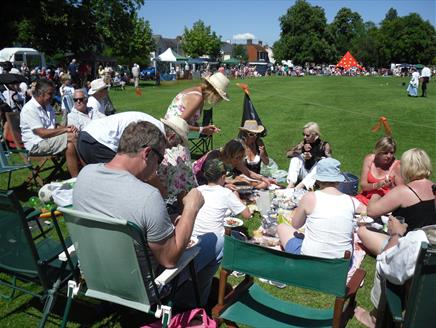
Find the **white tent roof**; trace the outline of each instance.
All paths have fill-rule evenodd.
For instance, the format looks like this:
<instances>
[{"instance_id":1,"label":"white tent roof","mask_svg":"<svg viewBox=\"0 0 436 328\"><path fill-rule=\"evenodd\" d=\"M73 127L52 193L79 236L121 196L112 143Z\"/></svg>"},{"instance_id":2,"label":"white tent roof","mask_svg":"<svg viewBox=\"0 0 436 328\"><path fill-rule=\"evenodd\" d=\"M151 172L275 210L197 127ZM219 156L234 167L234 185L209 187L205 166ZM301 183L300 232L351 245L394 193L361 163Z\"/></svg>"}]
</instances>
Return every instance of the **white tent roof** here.
<instances>
[{"instance_id":1,"label":"white tent roof","mask_svg":"<svg viewBox=\"0 0 436 328\"><path fill-rule=\"evenodd\" d=\"M168 49L159 55L156 59L156 60L168 62L177 62L179 59L179 61L186 60L187 58L180 55L175 52L170 48L168 48Z\"/></svg>"}]
</instances>

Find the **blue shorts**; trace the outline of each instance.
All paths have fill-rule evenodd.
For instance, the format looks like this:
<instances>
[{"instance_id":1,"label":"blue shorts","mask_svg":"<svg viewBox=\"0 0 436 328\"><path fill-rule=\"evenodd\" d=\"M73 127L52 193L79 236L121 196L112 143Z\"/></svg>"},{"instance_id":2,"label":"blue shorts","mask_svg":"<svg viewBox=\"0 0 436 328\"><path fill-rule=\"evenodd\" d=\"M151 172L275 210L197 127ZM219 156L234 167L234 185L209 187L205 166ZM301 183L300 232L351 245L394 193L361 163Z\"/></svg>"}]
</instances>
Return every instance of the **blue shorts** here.
<instances>
[{"instance_id":1,"label":"blue shorts","mask_svg":"<svg viewBox=\"0 0 436 328\"><path fill-rule=\"evenodd\" d=\"M289 239L284 249L285 251L286 252L297 255L299 255L301 254L301 250L303 239L295 237L290 239Z\"/></svg>"}]
</instances>

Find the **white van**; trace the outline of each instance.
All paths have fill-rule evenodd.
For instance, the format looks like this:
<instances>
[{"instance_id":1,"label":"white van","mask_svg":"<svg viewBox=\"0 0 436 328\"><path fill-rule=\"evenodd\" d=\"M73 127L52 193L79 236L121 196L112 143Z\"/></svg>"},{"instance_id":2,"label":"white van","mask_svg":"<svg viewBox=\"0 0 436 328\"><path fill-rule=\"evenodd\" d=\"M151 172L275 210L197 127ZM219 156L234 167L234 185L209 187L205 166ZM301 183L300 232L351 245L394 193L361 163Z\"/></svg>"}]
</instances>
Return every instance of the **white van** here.
<instances>
[{"instance_id":1,"label":"white van","mask_svg":"<svg viewBox=\"0 0 436 328\"><path fill-rule=\"evenodd\" d=\"M41 67L45 67L46 63L44 54L32 48L10 47L12 48L3 48L0 52L0 62L10 61L14 67L19 68L21 67L22 63L26 63L30 69L34 68L37 66Z\"/></svg>"}]
</instances>

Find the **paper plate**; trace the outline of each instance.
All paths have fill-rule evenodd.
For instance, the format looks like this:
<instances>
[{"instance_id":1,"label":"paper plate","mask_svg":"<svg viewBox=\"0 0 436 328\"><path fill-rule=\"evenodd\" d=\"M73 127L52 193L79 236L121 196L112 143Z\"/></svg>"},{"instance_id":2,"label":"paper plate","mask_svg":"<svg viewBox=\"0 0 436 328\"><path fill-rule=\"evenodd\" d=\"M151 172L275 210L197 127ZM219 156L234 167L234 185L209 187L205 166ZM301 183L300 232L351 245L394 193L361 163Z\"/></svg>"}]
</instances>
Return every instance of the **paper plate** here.
<instances>
[{"instance_id":1,"label":"paper plate","mask_svg":"<svg viewBox=\"0 0 436 328\"><path fill-rule=\"evenodd\" d=\"M241 219L232 217L228 217L224 219L224 226L226 227L235 228L233 227L238 227L243 225L243 221Z\"/></svg>"},{"instance_id":2,"label":"paper plate","mask_svg":"<svg viewBox=\"0 0 436 328\"><path fill-rule=\"evenodd\" d=\"M363 217L359 215L355 215L355 219L357 223L357 224L362 225L366 224L370 224L374 222L374 219L368 216L363 216Z\"/></svg>"}]
</instances>

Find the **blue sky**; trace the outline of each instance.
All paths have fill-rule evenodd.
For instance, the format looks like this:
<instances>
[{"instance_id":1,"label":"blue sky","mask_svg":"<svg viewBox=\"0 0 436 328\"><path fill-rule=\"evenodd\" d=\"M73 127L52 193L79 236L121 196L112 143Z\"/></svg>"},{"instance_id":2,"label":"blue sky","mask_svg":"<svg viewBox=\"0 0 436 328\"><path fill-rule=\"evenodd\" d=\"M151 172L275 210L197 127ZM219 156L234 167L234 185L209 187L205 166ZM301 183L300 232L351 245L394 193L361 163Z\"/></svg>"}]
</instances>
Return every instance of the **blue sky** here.
<instances>
[{"instance_id":1,"label":"blue sky","mask_svg":"<svg viewBox=\"0 0 436 328\"><path fill-rule=\"evenodd\" d=\"M184 27L192 28L193 23L201 19L214 31L221 36L223 41L229 40L233 43L244 43L247 36L252 35L255 41L261 40L266 44L272 45L280 36L279 18L296 2L292 0L154 0L145 0L145 3L138 14L149 21L154 34L159 34L165 37L173 38L183 34ZM388 9L392 7L396 9L399 16L405 16L412 12L418 13L425 20L429 20L435 27L436 17L436 0L337 0L324 0L320 1L308 0L312 4L324 8L328 24L332 21L340 8L346 7L360 14L364 21L372 21L377 24L383 19Z\"/></svg>"}]
</instances>

